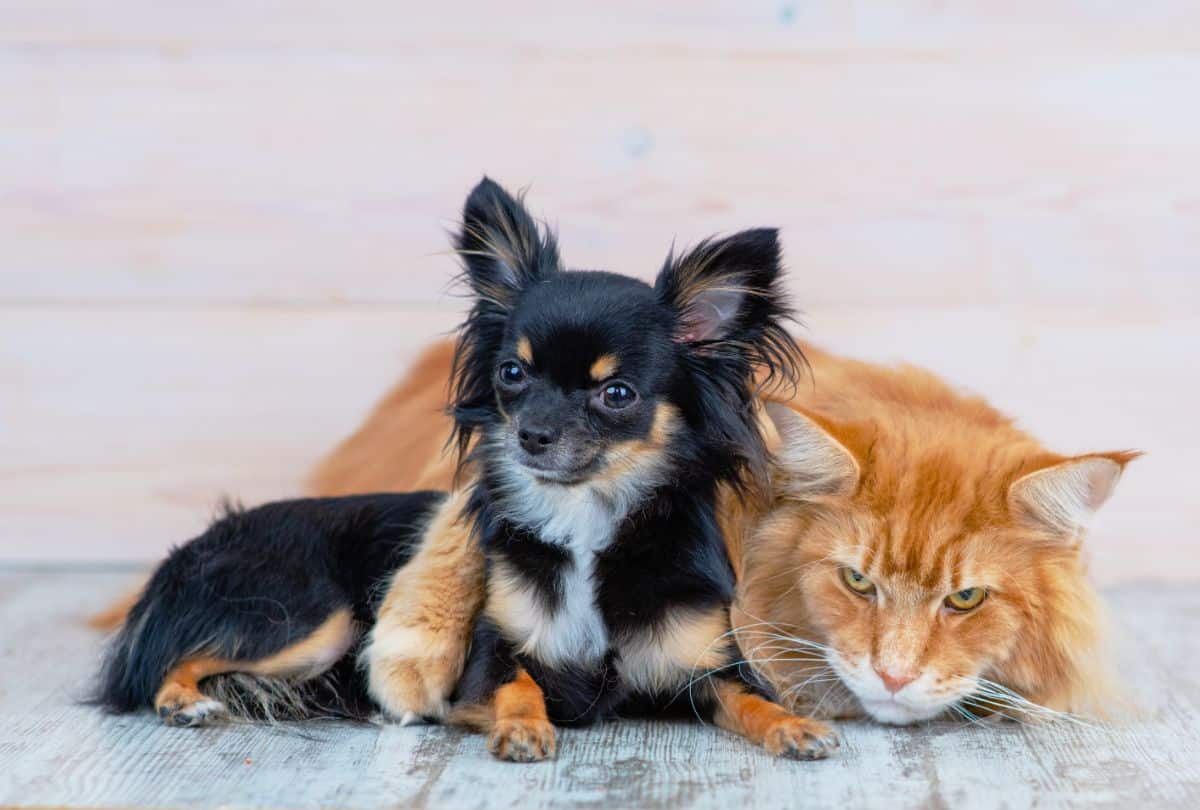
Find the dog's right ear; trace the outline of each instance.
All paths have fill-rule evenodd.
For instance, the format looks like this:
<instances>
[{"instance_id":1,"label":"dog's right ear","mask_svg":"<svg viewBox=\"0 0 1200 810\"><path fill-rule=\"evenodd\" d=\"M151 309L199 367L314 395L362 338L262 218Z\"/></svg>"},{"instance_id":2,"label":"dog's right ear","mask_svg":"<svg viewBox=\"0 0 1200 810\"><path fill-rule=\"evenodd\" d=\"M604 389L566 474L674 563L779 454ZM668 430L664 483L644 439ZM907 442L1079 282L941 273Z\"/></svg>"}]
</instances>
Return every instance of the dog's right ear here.
<instances>
[{"instance_id":1,"label":"dog's right ear","mask_svg":"<svg viewBox=\"0 0 1200 810\"><path fill-rule=\"evenodd\" d=\"M462 228L455 241L455 247L465 266L465 274L477 298L505 310L509 309L520 291L559 270L559 257L554 235L549 232L542 233L522 203L489 178L485 177L469 195L464 207Z\"/></svg>"}]
</instances>

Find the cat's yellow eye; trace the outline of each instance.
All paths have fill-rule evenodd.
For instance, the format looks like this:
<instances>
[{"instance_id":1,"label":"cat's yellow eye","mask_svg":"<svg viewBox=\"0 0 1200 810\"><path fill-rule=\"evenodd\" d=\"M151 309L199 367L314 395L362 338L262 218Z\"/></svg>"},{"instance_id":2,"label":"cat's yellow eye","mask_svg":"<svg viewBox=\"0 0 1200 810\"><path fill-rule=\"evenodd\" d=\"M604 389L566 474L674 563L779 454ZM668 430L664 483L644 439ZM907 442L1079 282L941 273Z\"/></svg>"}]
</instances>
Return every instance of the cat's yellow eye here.
<instances>
[{"instance_id":1,"label":"cat's yellow eye","mask_svg":"<svg viewBox=\"0 0 1200 810\"><path fill-rule=\"evenodd\" d=\"M840 569L842 579L849 588L856 593L863 596L867 596L874 592L875 588L874 584L866 577L856 570L847 566Z\"/></svg>"},{"instance_id":2,"label":"cat's yellow eye","mask_svg":"<svg viewBox=\"0 0 1200 810\"><path fill-rule=\"evenodd\" d=\"M957 611L969 611L979 606L984 600L987 594L987 590L979 587L973 587L954 592L945 598L944 603L947 607Z\"/></svg>"}]
</instances>

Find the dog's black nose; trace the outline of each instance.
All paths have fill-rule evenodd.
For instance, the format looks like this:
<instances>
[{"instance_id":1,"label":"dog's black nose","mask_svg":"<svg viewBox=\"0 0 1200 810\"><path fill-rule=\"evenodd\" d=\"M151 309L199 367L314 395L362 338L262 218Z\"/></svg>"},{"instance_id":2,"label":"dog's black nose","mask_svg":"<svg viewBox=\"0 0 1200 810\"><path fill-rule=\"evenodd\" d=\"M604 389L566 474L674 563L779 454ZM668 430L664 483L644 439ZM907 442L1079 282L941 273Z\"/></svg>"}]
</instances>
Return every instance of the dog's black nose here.
<instances>
[{"instance_id":1,"label":"dog's black nose","mask_svg":"<svg viewBox=\"0 0 1200 810\"><path fill-rule=\"evenodd\" d=\"M539 426L527 426L520 429L518 434L522 448L531 455L539 455L551 447L558 439L561 431Z\"/></svg>"}]
</instances>

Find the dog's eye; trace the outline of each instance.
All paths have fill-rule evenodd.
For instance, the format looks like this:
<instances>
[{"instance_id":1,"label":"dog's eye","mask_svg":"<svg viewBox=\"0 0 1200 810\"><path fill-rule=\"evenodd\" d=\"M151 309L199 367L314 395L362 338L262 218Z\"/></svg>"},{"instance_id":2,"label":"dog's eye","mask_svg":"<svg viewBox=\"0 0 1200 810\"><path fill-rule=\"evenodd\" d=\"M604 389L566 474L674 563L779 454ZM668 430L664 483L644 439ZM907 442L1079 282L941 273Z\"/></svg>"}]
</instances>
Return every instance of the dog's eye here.
<instances>
[{"instance_id":1,"label":"dog's eye","mask_svg":"<svg viewBox=\"0 0 1200 810\"><path fill-rule=\"evenodd\" d=\"M619 382L614 382L606 385L603 390L602 395L602 399L605 406L611 409L621 409L626 407L633 403L637 398L637 394L626 384Z\"/></svg>"},{"instance_id":2,"label":"dog's eye","mask_svg":"<svg viewBox=\"0 0 1200 810\"><path fill-rule=\"evenodd\" d=\"M512 361L508 361L500 365L498 372L498 376L501 382L509 386L518 385L524 381L526 376L525 371L519 363Z\"/></svg>"}]
</instances>

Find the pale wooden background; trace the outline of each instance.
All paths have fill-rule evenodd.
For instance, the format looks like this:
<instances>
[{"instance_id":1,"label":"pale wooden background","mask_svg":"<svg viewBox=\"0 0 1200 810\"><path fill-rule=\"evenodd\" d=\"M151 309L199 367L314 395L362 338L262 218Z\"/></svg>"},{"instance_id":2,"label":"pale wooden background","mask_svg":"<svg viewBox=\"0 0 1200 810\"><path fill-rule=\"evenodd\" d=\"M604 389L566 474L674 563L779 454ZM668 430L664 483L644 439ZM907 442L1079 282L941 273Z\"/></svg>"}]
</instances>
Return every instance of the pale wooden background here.
<instances>
[{"instance_id":1,"label":"pale wooden background","mask_svg":"<svg viewBox=\"0 0 1200 810\"><path fill-rule=\"evenodd\" d=\"M444 290L453 270L444 239L466 191L484 170L510 186L531 185L530 204L558 224L568 262L650 276L674 237L686 243L713 232L764 224L783 226L795 293L812 337L837 350L877 359L913 359L989 395L1062 451L1135 447L1151 454L1131 468L1092 541L1103 580L1200 577L1195 489L1197 362L1200 344L1200 5L1184 0L1133 3L1008 0L965 2L615 2L572 11L562 3L318 3L5 0L0 22L0 560L147 560L200 528L223 492L254 501L296 492L311 463L355 424L425 339L454 325L461 302Z\"/></svg>"}]
</instances>

